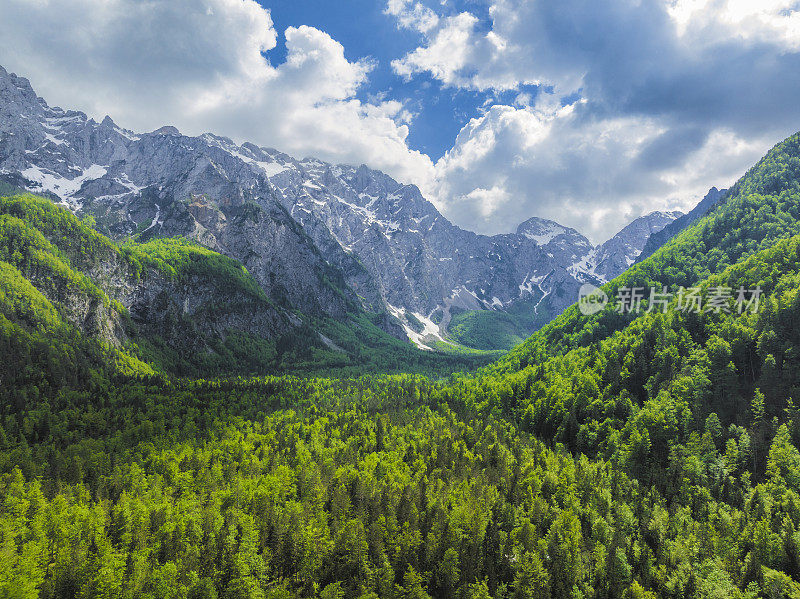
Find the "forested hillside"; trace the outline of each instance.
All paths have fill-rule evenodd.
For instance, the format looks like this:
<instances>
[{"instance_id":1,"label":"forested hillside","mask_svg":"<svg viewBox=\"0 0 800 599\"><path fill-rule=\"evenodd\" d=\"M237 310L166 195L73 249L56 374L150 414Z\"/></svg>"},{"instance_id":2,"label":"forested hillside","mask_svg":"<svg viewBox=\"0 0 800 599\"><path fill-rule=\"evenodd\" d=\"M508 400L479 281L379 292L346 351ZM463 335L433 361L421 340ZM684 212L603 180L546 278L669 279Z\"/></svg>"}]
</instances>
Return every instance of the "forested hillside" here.
<instances>
[{"instance_id":1,"label":"forested hillside","mask_svg":"<svg viewBox=\"0 0 800 599\"><path fill-rule=\"evenodd\" d=\"M696 313L673 304L648 312L618 314L611 306L591 317L571 309L499 362L479 372L438 377L376 374L350 378L195 376L137 340L142 332L99 275L90 278L82 254L36 221L48 205L23 198L7 200L2 232L0 319L0 410L0 597L129 597L481 599L800 597L800 277L800 135L777 146L732 189L724 204L604 288L612 297L624 287L760 289L761 303ZM124 264L179 274L187 252L256 302L261 295L238 265L177 241L115 247L83 224L81 239L94 240L89 255L119 255ZM89 302L105 326L87 327L68 308ZM62 302L64 287L88 300ZM40 208L19 217L27 201Z\"/></svg>"},{"instance_id":2,"label":"forested hillside","mask_svg":"<svg viewBox=\"0 0 800 599\"><path fill-rule=\"evenodd\" d=\"M647 259L635 265L602 288L613 298L620 288L666 286L674 290L679 286L690 287L759 250L770 247L777 241L800 233L800 132L774 147L769 153L730 189L724 201L718 205L705 217L673 239ZM537 360L603 339L630 323L636 315L615 313L611 308L590 316L582 315L576 306L572 306L514 350L507 359L497 362L498 370L517 369L525 364L525 360Z\"/></svg>"},{"instance_id":3,"label":"forested hillside","mask_svg":"<svg viewBox=\"0 0 800 599\"><path fill-rule=\"evenodd\" d=\"M46 326L46 332L60 334L72 328L116 349L117 354L149 362L156 370L180 376L213 376L273 372L357 374L368 372L420 371L434 376L488 362L493 354L452 350L448 354L423 352L381 331L373 316L354 307L344 321L299 314L272 302L247 270L234 260L182 238L152 239L142 244L132 240L120 246L92 229L93 220L80 221L71 212L45 199L25 194L0 198L0 258L9 290L23 283L35 300L17 292L7 297L2 312L11 320L38 325L22 317L20 303L41 302L61 325L57 330Z\"/></svg>"}]
</instances>

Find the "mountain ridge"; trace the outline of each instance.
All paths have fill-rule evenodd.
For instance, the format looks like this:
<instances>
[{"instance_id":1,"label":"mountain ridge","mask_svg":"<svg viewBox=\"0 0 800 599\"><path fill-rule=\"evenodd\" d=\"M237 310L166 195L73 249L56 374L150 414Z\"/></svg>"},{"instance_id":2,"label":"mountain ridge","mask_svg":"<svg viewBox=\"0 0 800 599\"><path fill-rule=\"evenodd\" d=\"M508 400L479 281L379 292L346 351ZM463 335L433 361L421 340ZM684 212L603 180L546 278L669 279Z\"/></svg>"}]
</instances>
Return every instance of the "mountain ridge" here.
<instances>
[{"instance_id":1,"label":"mountain ridge","mask_svg":"<svg viewBox=\"0 0 800 599\"><path fill-rule=\"evenodd\" d=\"M688 213L677 218L662 229L651 234L635 262L640 262L654 253L657 249L665 244L671 239L690 226L700 218L706 214L716 205L723 202L729 190L720 190L713 186L698 204Z\"/></svg>"},{"instance_id":2,"label":"mountain ridge","mask_svg":"<svg viewBox=\"0 0 800 599\"><path fill-rule=\"evenodd\" d=\"M600 271L591 259L598 250L576 231L555 224L571 234L546 240L517 232L488 237L453 226L413 185L405 185L365 166L333 165L311 158L297 159L278 151L208 133L190 138L168 125L142 135L118 127L108 115L99 124L80 112L53 108L35 94L28 80L0 70L0 177L10 184L49 194L81 216L92 215L101 229L116 239L185 236L241 262L275 302L314 315L341 319L354 306L381 316L381 328L400 339L411 339L424 348L448 342L451 305L468 310L526 311L526 335L571 304L583 283L600 284L627 263L627 257L602 256Z\"/></svg>"}]
</instances>

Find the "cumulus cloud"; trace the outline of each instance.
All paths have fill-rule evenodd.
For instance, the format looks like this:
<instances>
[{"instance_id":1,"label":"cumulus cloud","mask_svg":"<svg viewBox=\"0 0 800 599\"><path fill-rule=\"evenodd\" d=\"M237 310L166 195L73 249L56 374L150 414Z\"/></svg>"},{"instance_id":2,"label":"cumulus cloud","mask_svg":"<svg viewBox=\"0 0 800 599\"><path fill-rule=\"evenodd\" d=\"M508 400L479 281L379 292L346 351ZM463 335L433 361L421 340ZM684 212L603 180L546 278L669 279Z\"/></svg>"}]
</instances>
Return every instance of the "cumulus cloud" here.
<instances>
[{"instance_id":1,"label":"cumulus cloud","mask_svg":"<svg viewBox=\"0 0 800 599\"><path fill-rule=\"evenodd\" d=\"M655 119L636 116L599 119L590 112L587 102L580 102L553 110L494 105L483 115L471 120L460 133L453 148L436 164L436 196L441 198L443 211L459 224L481 223L481 228L490 233L506 232L533 214L575 227L595 242L603 241L632 219L654 210L681 209L687 212L709 190L708 173L712 173L720 186L733 182L770 143L769 139L744 140L731 131L719 130L697 144L688 132L690 150L676 159L657 161L650 154L662 152L659 145L665 137L671 138L673 131L662 126Z\"/></svg>"},{"instance_id":2,"label":"cumulus cloud","mask_svg":"<svg viewBox=\"0 0 800 599\"><path fill-rule=\"evenodd\" d=\"M509 46L508 40L493 30L486 33L480 32L479 19L469 12L463 12L437 21L437 26L419 30L429 35L426 43L399 59L392 61L392 66L396 73L408 79L421 72L427 72L447 86L484 90L489 89L502 90L513 89L522 84L539 84L539 78L529 73L523 73L511 59L515 49Z\"/></svg>"},{"instance_id":3,"label":"cumulus cloud","mask_svg":"<svg viewBox=\"0 0 800 599\"><path fill-rule=\"evenodd\" d=\"M490 231L506 230L531 214L550 217L584 231L596 239L609 235L631 218L657 208L688 208L712 185L728 185L774 143L800 128L800 79L793 75L800 71L800 15L796 0L630 0L562 0L556 3L519 0L491 0L488 11L489 24L467 10L440 16L434 27L418 28L423 44L391 63L397 74L408 79L423 73L440 81L443 86L492 93L519 90L514 107L495 105L466 125L450 151L436 165L437 195L446 212L462 225ZM539 86L539 96L530 100L524 86Z\"/></svg>"},{"instance_id":4,"label":"cumulus cloud","mask_svg":"<svg viewBox=\"0 0 800 599\"><path fill-rule=\"evenodd\" d=\"M701 31L716 35L716 42L722 36L731 34L746 40L755 40L777 45L792 50L800 50L800 14L797 3L790 0L760 0L756 2L749 0L675 0L668 5L668 12L678 27L678 31L681 36Z\"/></svg>"},{"instance_id":5,"label":"cumulus cloud","mask_svg":"<svg viewBox=\"0 0 800 599\"><path fill-rule=\"evenodd\" d=\"M393 62L394 69L404 77L426 71L447 85L483 90L515 89L520 85L544 83L565 94L586 88L590 96L617 89L614 85L635 88L666 80L675 81L680 74L708 73L722 66L738 65L751 73L766 69L774 75L779 64L759 64L758 57L778 57L800 50L800 13L796 0L656 0L642 2L607 0L563 0L557 3L520 0L491 0L488 11L492 26L487 29L476 15L466 11L431 21L433 26L416 28L424 35L424 44ZM414 22L403 18L403 10L386 10L396 15L406 27ZM732 74L729 70L709 81L709 86ZM401 0L391 0L390 5L408 5Z\"/></svg>"},{"instance_id":6,"label":"cumulus cloud","mask_svg":"<svg viewBox=\"0 0 800 599\"><path fill-rule=\"evenodd\" d=\"M389 0L384 13L396 17L398 24L402 27L413 29L423 32L427 32L437 27L439 20L438 15L419 1L415 2L412 0Z\"/></svg>"},{"instance_id":7,"label":"cumulus cloud","mask_svg":"<svg viewBox=\"0 0 800 599\"><path fill-rule=\"evenodd\" d=\"M137 130L151 130L168 123L191 135L209 131L278 148L300 156L313 155L329 160L356 163L367 162L405 180L426 180L433 167L428 157L407 147L407 116L400 102L388 100L365 103L355 97L374 65L369 60L347 61L342 45L324 32L309 26L291 27L285 31L286 61L273 65L267 57L279 40L269 12L252 0L155 0L145 3L134 0L81 0L74 2L8 0L0 4L0 59L6 68L28 76L39 93L52 103L78 108L99 119L107 113L122 125Z\"/></svg>"}]
</instances>

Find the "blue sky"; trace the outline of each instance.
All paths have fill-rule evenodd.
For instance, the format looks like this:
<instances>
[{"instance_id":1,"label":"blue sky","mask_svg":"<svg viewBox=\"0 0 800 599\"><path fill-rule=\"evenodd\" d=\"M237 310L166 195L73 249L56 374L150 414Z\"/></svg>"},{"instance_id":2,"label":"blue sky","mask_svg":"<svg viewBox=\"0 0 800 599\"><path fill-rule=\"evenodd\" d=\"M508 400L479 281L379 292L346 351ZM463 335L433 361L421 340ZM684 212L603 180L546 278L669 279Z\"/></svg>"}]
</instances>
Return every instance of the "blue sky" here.
<instances>
[{"instance_id":1,"label":"blue sky","mask_svg":"<svg viewBox=\"0 0 800 599\"><path fill-rule=\"evenodd\" d=\"M469 119L479 115L487 99L501 101L512 95L508 93L490 93L454 88L443 88L442 83L424 72L409 80L394 72L390 62L414 50L422 41L421 33L398 27L396 18L386 13L386 5L374 0L352 0L344 2L309 0L267 2L262 0L260 4L269 10L277 31L281 32L292 26L310 25L326 32L343 44L346 58L352 61L365 57L374 58L375 65L366 84L358 90L357 96L365 101L382 93L402 101L414 112L414 124L408 137L409 145L437 160L451 147L456 136ZM277 46L267 54L274 64L282 63L286 57L285 38L279 34ZM469 3L482 15L486 19L485 6ZM453 3L446 7L449 14L457 11Z\"/></svg>"},{"instance_id":2,"label":"blue sky","mask_svg":"<svg viewBox=\"0 0 800 599\"><path fill-rule=\"evenodd\" d=\"M5 0L0 3L0 65L27 77L48 103L81 110L99 120L107 114L124 127L145 132L169 123L192 135L208 131L278 149L299 157L314 156L333 163L366 164L420 189L454 224L486 234L509 232L531 216L549 218L580 230L596 243L606 239L636 217L655 210L691 209L711 186L728 187L776 143L800 129L800 0L350 0L340 2L269 0L77 0L67 3Z\"/></svg>"}]
</instances>

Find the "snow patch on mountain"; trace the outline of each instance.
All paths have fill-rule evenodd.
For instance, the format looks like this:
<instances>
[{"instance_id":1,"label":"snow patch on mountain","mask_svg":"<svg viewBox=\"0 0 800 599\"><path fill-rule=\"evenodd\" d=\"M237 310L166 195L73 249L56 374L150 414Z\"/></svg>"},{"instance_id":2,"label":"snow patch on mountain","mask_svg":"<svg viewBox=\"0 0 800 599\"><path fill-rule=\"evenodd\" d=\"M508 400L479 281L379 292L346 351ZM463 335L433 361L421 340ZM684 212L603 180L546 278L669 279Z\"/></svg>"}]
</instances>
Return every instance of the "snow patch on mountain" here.
<instances>
[{"instance_id":1,"label":"snow patch on mountain","mask_svg":"<svg viewBox=\"0 0 800 599\"><path fill-rule=\"evenodd\" d=\"M435 349L436 342L443 342L449 344L452 343L440 334L440 327L429 318L417 312L413 312L401 307L392 306L391 304L386 304L390 313L401 322L406 334L411 341L421 349L431 351Z\"/></svg>"},{"instance_id":2,"label":"snow patch on mountain","mask_svg":"<svg viewBox=\"0 0 800 599\"><path fill-rule=\"evenodd\" d=\"M533 241L540 246L545 246L559 236L567 233L568 229L555 222L544 219L534 217L521 224L516 232Z\"/></svg>"},{"instance_id":3,"label":"snow patch on mountain","mask_svg":"<svg viewBox=\"0 0 800 599\"><path fill-rule=\"evenodd\" d=\"M107 172L107 167L94 164L82 170L74 178L66 178L55 172L33 165L20 171L21 175L31 183L31 190L40 192L47 191L57 195L66 204L70 206L76 206L73 198L80 190L85 182L102 178Z\"/></svg>"}]
</instances>

